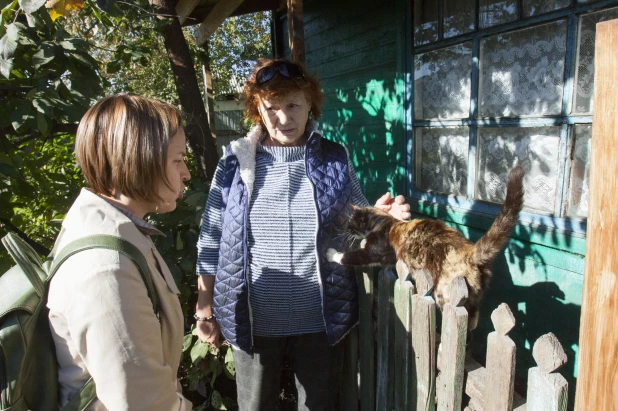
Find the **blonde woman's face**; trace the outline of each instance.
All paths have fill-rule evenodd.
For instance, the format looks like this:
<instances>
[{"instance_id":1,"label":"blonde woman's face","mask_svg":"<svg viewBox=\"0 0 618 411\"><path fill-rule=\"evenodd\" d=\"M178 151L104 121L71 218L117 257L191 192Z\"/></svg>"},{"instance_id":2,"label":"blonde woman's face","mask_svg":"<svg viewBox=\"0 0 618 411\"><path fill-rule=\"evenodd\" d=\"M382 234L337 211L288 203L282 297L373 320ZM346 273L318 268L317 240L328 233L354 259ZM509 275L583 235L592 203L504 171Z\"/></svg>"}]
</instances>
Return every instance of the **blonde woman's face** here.
<instances>
[{"instance_id":1,"label":"blonde woman's face","mask_svg":"<svg viewBox=\"0 0 618 411\"><path fill-rule=\"evenodd\" d=\"M269 134L269 138L264 141L264 145L291 146L304 145L304 131L308 118L311 105L302 91L295 91L287 94L280 98L275 98L271 99L258 97L258 108L263 121Z\"/></svg>"},{"instance_id":2,"label":"blonde woman's face","mask_svg":"<svg viewBox=\"0 0 618 411\"><path fill-rule=\"evenodd\" d=\"M186 137L182 128L169 140L166 169L167 167L167 179L171 187L169 187L162 182L159 185L158 193L162 201L157 206L156 212L160 213L171 212L176 208L176 201L183 198L185 187L184 182L190 180L190 173L185 163L186 149Z\"/></svg>"}]
</instances>

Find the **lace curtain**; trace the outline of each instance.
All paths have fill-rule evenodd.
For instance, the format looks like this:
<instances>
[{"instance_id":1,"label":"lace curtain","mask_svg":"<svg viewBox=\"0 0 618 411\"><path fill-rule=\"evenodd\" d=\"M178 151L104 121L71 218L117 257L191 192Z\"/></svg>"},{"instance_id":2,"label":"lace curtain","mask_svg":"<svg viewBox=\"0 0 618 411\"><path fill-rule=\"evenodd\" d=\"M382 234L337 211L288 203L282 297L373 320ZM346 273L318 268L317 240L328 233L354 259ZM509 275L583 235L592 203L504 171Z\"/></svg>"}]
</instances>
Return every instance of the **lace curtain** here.
<instances>
[{"instance_id":1,"label":"lace curtain","mask_svg":"<svg viewBox=\"0 0 618 411\"><path fill-rule=\"evenodd\" d=\"M471 43L468 42L447 48L422 54L415 56L415 80L414 89L415 99L414 110L416 119L442 118L446 119L455 118L469 118L471 85L470 83L472 63L471 50Z\"/></svg>"},{"instance_id":2,"label":"lace curtain","mask_svg":"<svg viewBox=\"0 0 618 411\"><path fill-rule=\"evenodd\" d=\"M574 94L573 108L572 111L576 113L592 113L594 84L594 56L596 25L599 22L618 18L618 8L614 8L581 16L579 20L578 43L576 75L576 88Z\"/></svg>"},{"instance_id":3,"label":"lace curtain","mask_svg":"<svg viewBox=\"0 0 618 411\"><path fill-rule=\"evenodd\" d=\"M469 32L474 30L475 8L475 0L444 0L443 34L444 38L448 38Z\"/></svg>"},{"instance_id":4,"label":"lace curtain","mask_svg":"<svg viewBox=\"0 0 618 411\"><path fill-rule=\"evenodd\" d=\"M417 186L423 189L443 193L465 196L467 191L468 146L469 136L468 127L448 127L444 128L415 128L415 140L420 159L417 163Z\"/></svg>"},{"instance_id":5,"label":"lace curtain","mask_svg":"<svg viewBox=\"0 0 618 411\"><path fill-rule=\"evenodd\" d=\"M592 127L589 125L576 125L574 129L575 135L575 140L573 152L573 157L571 169L568 215L578 217L586 217L588 209L589 185L590 154L591 142L591 135Z\"/></svg>"},{"instance_id":6,"label":"lace curtain","mask_svg":"<svg viewBox=\"0 0 618 411\"><path fill-rule=\"evenodd\" d=\"M556 22L528 29L502 34L481 41L480 104L480 117L560 114L562 102L564 63L566 52L566 19Z\"/></svg>"},{"instance_id":7,"label":"lace curtain","mask_svg":"<svg viewBox=\"0 0 618 411\"><path fill-rule=\"evenodd\" d=\"M526 172L524 183L526 192L524 197L525 207L547 212L553 212L554 210L558 171L559 133L560 127L532 127L524 128L518 127L490 128L479 128L478 139L478 178L476 199L499 203L503 202L506 192L506 184L508 172L517 164L522 165Z\"/></svg>"},{"instance_id":8,"label":"lace curtain","mask_svg":"<svg viewBox=\"0 0 618 411\"><path fill-rule=\"evenodd\" d=\"M479 24L481 28L484 28L516 20L517 18L517 0L479 0Z\"/></svg>"},{"instance_id":9,"label":"lace curtain","mask_svg":"<svg viewBox=\"0 0 618 411\"><path fill-rule=\"evenodd\" d=\"M570 5L570 0L523 0L523 8L524 16L528 17L545 13L561 9Z\"/></svg>"}]
</instances>

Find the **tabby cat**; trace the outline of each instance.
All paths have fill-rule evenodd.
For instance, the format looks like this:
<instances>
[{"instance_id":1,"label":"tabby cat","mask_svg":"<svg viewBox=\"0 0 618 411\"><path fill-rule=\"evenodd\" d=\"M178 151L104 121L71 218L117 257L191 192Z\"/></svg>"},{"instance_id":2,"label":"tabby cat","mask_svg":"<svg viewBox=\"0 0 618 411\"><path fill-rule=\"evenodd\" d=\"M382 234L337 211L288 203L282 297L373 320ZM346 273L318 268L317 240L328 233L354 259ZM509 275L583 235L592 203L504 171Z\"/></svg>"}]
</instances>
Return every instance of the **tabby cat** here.
<instances>
[{"instance_id":1,"label":"tabby cat","mask_svg":"<svg viewBox=\"0 0 618 411\"><path fill-rule=\"evenodd\" d=\"M435 299L441 310L448 299L448 285L457 276L463 276L467 283L469 295L465 307L469 314L469 330L476 328L478 321L478 312L482 294L487 288L492 274L491 267L495 258L505 244L522 208L524 192L523 185L524 170L521 166L517 166L510 171L508 178L506 198L501 209L489 230L475 245L465 239L461 233L438 220L416 219L407 222L398 220L381 210L370 207L354 207L353 211L348 223L347 232L357 238L364 238L360 249L342 253L330 248L327 252L327 260L348 266L394 265L399 258L406 264L412 274L417 270L426 269L433 278Z\"/></svg>"}]
</instances>

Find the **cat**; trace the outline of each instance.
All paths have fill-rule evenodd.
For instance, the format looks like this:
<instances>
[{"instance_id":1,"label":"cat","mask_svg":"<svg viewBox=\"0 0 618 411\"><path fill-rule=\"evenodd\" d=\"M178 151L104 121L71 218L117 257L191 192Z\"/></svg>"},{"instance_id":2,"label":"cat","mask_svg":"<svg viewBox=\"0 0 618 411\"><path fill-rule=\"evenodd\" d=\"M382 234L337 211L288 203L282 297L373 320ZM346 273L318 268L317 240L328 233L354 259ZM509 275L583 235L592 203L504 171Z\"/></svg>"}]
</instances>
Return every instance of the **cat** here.
<instances>
[{"instance_id":1,"label":"cat","mask_svg":"<svg viewBox=\"0 0 618 411\"><path fill-rule=\"evenodd\" d=\"M468 287L468 298L464 306L469 314L468 331L473 330L478 325L479 307L482 296L489 284L492 263L507 241L510 233L515 225L523 205L524 190L523 185L524 169L520 166L515 166L508 175L506 198L497 216L486 234L475 245L466 240L462 234L439 220L423 219L414 219L410 221L402 221L377 208L369 207L354 207L345 232L357 238L364 238L360 249L342 253L330 248L326 254L327 260L347 266L394 265L398 259L405 263L412 274L417 270L425 269L431 274L434 285L434 298L441 310L448 301L448 287L455 276L464 276Z\"/></svg>"}]
</instances>

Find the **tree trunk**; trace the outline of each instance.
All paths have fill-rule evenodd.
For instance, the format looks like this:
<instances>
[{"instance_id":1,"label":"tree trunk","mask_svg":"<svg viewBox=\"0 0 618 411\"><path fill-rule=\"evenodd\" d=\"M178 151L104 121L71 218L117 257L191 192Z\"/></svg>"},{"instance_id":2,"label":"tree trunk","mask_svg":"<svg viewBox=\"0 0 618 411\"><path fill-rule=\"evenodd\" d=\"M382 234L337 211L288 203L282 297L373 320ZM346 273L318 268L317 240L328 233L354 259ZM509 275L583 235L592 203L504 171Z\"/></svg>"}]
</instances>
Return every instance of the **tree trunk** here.
<instances>
[{"instance_id":1,"label":"tree trunk","mask_svg":"<svg viewBox=\"0 0 618 411\"><path fill-rule=\"evenodd\" d=\"M160 13L169 20L164 30L164 42L171 65L177 90L182 107L187 117L187 121L185 129L190 146L198 161L201 169L206 179L211 180L218 161L218 157L215 142L211 135L210 127L204 103L201 96L196 73L193 63L180 23L176 17L175 0L151 0L153 5L160 7Z\"/></svg>"}]
</instances>

